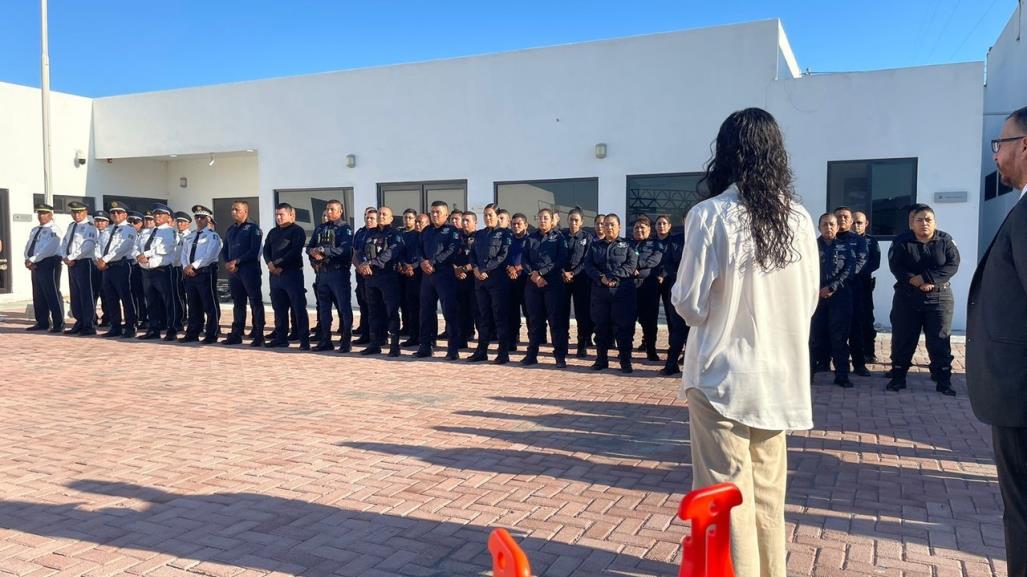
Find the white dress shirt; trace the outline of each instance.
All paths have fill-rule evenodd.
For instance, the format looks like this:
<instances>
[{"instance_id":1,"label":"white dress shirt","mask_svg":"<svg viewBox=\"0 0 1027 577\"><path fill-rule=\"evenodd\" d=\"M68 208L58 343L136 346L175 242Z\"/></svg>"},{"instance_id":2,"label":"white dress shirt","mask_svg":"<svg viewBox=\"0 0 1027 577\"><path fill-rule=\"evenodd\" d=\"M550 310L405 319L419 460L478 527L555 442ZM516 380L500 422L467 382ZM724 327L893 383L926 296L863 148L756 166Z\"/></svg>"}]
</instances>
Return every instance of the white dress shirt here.
<instances>
[{"instance_id":1,"label":"white dress shirt","mask_svg":"<svg viewBox=\"0 0 1027 577\"><path fill-rule=\"evenodd\" d=\"M137 234L133 226L125 222L118 224L112 224L108 229L111 235L102 247L101 245L99 249L102 255L101 258L105 263L117 262L125 259L133 259L136 251L136 240Z\"/></svg>"},{"instance_id":2,"label":"white dress shirt","mask_svg":"<svg viewBox=\"0 0 1027 577\"><path fill-rule=\"evenodd\" d=\"M150 234L154 238L139 242L140 253L148 258L147 263L139 263L143 268L152 270L165 266L171 265L177 241L177 231L171 226L167 224L162 224L153 229Z\"/></svg>"},{"instance_id":3,"label":"white dress shirt","mask_svg":"<svg viewBox=\"0 0 1027 577\"><path fill-rule=\"evenodd\" d=\"M97 238L94 244L94 258L98 260L103 257L103 251L110 236L112 228L109 224L107 228L101 231L97 228Z\"/></svg>"},{"instance_id":4,"label":"white dress shirt","mask_svg":"<svg viewBox=\"0 0 1027 577\"><path fill-rule=\"evenodd\" d=\"M61 244L63 233L52 221L44 225L38 225L31 230L28 243L26 245L24 258L33 263L37 263L43 259L61 255ZM35 239L35 243L33 246L33 239Z\"/></svg>"},{"instance_id":5,"label":"white dress shirt","mask_svg":"<svg viewBox=\"0 0 1027 577\"><path fill-rule=\"evenodd\" d=\"M180 263L183 268L190 265L195 269L200 269L217 262L222 248L222 241L219 235L209 227L205 227L188 235L182 245ZM196 248L193 255L194 243Z\"/></svg>"},{"instance_id":6,"label":"white dress shirt","mask_svg":"<svg viewBox=\"0 0 1027 577\"><path fill-rule=\"evenodd\" d=\"M70 260L78 260L84 258L95 259L96 243L99 234L94 224L89 219L78 223L72 222L62 241L62 256Z\"/></svg>"},{"instance_id":7,"label":"white dress shirt","mask_svg":"<svg viewBox=\"0 0 1027 577\"><path fill-rule=\"evenodd\" d=\"M745 211L734 184L723 193L693 206L685 221L683 254L671 298L675 309L692 329L686 346L680 399L690 387L700 389L720 415L751 427L768 430L812 429L809 341L811 320L819 298L819 258L815 230L810 215L802 206L795 203L789 225L794 234L795 261L780 270L765 271L753 263L754 247L741 218Z\"/></svg>"}]
</instances>

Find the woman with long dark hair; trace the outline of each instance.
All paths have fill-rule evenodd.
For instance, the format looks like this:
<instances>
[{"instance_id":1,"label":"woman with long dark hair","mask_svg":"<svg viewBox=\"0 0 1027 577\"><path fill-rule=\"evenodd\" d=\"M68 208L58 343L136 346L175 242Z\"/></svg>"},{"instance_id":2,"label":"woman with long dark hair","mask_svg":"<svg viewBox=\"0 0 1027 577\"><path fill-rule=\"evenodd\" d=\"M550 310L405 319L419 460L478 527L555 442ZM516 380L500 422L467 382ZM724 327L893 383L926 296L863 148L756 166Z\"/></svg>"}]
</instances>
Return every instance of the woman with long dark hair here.
<instances>
[{"instance_id":1,"label":"woman with long dark hair","mask_svg":"<svg viewBox=\"0 0 1027 577\"><path fill-rule=\"evenodd\" d=\"M720 127L713 158L709 161L704 179L710 197L692 208L685 219L684 248L672 297L674 307L692 328L685 354L682 394L688 400L694 488L725 482L735 483L743 492L743 503L732 511L731 543L734 571L737 576L786 576L786 533L784 511L787 472L785 430L812 428L809 353L810 319L816 307L819 288L819 258L812 219L796 197L782 134L774 118L764 110L752 108L732 113Z\"/></svg>"}]
</instances>

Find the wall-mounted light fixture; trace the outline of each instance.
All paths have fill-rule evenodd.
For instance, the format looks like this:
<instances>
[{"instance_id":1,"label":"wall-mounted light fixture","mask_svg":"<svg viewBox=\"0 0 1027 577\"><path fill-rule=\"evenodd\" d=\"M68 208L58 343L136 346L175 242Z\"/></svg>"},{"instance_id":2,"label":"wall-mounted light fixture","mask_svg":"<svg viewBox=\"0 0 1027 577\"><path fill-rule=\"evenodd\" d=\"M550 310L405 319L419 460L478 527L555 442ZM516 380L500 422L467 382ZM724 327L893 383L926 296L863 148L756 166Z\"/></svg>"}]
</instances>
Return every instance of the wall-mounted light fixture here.
<instances>
[{"instance_id":1,"label":"wall-mounted light fixture","mask_svg":"<svg viewBox=\"0 0 1027 577\"><path fill-rule=\"evenodd\" d=\"M353 154L350 154L346 155L346 166L349 168L354 168L356 165L356 156Z\"/></svg>"},{"instance_id":2,"label":"wall-mounted light fixture","mask_svg":"<svg viewBox=\"0 0 1027 577\"><path fill-rule=\"evenodd\" d=\"M602 159L606 158L607 154L607 143L597 143L594 147L594 154L597 159Z\"/></svg>"},{"instance_id":3,"label":"wall-mounted light fixture","mask_svg":"<svg viewBox=\"0 0 1027 577\"><path fill-rule=\"evenodd\" d=\"M209 158L208 166L214 166L215 162L215 158L213 154L211 154Z\"/></svg>"},{"instance_id":4,"label":"wall-mounted light fixture","mask_svg":"<svg viewBox=\"0 0 1027 577\"><path fill-rule=\"evenodd\" d=\"M182 188L187 188L188 184L188 180L187 177L180 177L179 182L179 186Z\"/></svg>"},{"instance_id":5,"label":"wall-mounted light fixture","mask_svg":"<svg viewBox=\"0 0 1027 577\"><path fill-rule=\"evenodd\" d=\"M86 164L86 158L84 152L81 150L76 150L74 162L76 167L82 166Z\"/></svg>"}]
</instances>

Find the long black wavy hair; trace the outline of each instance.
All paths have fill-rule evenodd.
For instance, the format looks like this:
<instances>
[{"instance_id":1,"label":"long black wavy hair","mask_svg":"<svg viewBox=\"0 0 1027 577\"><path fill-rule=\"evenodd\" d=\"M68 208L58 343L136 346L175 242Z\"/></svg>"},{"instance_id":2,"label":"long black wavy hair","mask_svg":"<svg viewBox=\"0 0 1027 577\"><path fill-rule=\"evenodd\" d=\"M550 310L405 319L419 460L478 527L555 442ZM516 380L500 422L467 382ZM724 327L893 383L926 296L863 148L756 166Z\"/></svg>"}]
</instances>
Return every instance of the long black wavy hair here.
<instances>
[{"instance_id":1,"label":"long black wavy hair","mask_svg":"<svg viewBox=\"0 0 1027 577\"><path fill-rule=\"evenodd\" d=\"M793 177L780 128L771 114L759 108L749 108L732 113L722 124L716 139L714 154L707 164L701 186L705 185L710 197L722 194L731 184L736 184L744 210L742 218L754 245L754 262L765 271L783 268L797 259L798 253L793 249L794 234L789 224L793 205L797 200L793 185Z\"/></svg>"}]
</instances>

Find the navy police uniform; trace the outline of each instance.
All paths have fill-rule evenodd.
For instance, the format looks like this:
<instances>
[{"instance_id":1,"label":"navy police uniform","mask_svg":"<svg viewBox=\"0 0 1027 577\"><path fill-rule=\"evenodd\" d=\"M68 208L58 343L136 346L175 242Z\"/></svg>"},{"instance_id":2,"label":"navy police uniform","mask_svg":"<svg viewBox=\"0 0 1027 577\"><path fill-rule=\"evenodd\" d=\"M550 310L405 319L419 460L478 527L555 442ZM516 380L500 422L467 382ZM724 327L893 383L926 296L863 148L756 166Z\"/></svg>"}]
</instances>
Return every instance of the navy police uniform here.
<instances>
[{"instance_id":1,"label":"navy police uniform","mask_svg":"<svg viewBox=\"0 0 1027 577\"><path fill-rule=\"evenodd\" d=\"M355 292L356 296L359 313L358 325L354 332L360 335L360 337L355 344L362 344L369 341L369 330L367 322L368 313L366 301L365 280L361 275L357 275ZM360 226L352 236L352 246L357 247L364 246L365 240L368 230L365 226Z\"/></svg>"},{"instance_id":2,"label":"navy police uniform","mask_svg":"<svg viewBox=\"0 0 1027 577\"><path fill-rule=\"evenodd\" d=\"M659 360L656 351L657 322L659 314L660 294L660 288L659 275L665 249L664 244L658 239L650 238L642 241L632 241L632 246L638 254L637 274L635 278L636 292L636 308L638 316L638 322L642 329L642 341L648 360Z\"/></svg>"},{"instance_id":3,"label":"navy police uniform","mask_svg":"<svg viewBox=\"0 0 1027 577\"><path fill-rule=\"evenodd\" d=\"M470 259L473 268L487 277L483 280L478 280L475 276L475 301L478 308L479 320L479 338L477 349L470 359L477 360L486 360L489 341L498 338L498 354L497 361L501 364L507 362L511 338L509 322L510 279L506 272L512 240L512 235L508 229L494 227L476 231Z\"/></svg>"},{"instance_id":4,"label":"navy police uniform","mask_svg":"<svg viewBox=\"0 0 1027 577\"><path fill-rule=\"evenodd\" d=\"M848 340L853 308L852 302L853 294L851 283L856 264L856 257L852 243L836 239L832 242L827 242L822 236L817 239L820 264L820 287L829 289L833 294L825 298L820 298L812 320L811 335L811 361L814 371L826 367L829 357L833 360L835 375L835 383L845 387L851 386L848 380L849 366Z\"/></svg>"},{"instance_id":5,"label":"navy police uniform","mask_svg":"<svg viewBox=\"0 0 1027 577\"><path fill-rule=\"evenodd\" d=\"M300 340L302 349L309 349L309 323L306 307L306 291L304 284L302 255L306 239L306 234L302 227L294 223L290 223L284 226L277 226L268 233L263 248L263 258L266 263L272 263L281 270L278 274L270 274L270 294L275 317L274 339L266 343L266 347L287 347L289 343L288 339L290 314L295 324L295 330Z\"/></svg>"},{"instance_id":6,"label":"navy police uniform","mask_svg":"<svg viewBox=\"0 0 1027 577\"><path fill-rule=\"evenodd\" d=\"M247 303L249 304L252 321L252 328L256 343L260 344L263 340L263 333L265 326L265 314L262 298L262 277L259 259L261 250L262 232L258 225L249 221L241 223L234 223L226 230L224 249L224 259L226 263L234 263L235 271L228 271L229 290L233 303L233 320L228 342L241 341L245 328Z\"/></svg>"},{"instance_id":7,"label":"navy police uniform","mask_svg":"<svg viewBox=\"0 0 1027 577\"><path fill-rule=\"evenodd\" d=\"M448 224L437 227L433 225L424 229L421 233L417 256L418 264L426 263L432 267L433 272L422 275L420 301L420 343L417 355L423 357L430 356L432 343L435 338L434 332L437 322L437 301L441 301L448 336L447 349L447 356L452 359L457 358L461 337L456 276L453 268L461 245L459 231Z\"/></svg>"},{"instance_id":8,"label":"navy police uniform","mask_svg":"<svg viewBox=\"0 0 1027 577\"><path fill-rule=\"evenodd\" d=\"M319 337L318 350L326 350L332 348L332 306L336 305L340 313L341 352L349 352L352 338L353 323L351 297L350 269L353 259L354 236L350 225L343 219L321 223L314 231L307 246L308 255L318 253L324 257L319 260L311 259L318 271L316 286L318 313L321 331ZM296 331L302 336L310 332L304 325L301 331ZM304 307L303 316L307 315Z\"/></svg>"},{"instance_id":9,"label":"navy police uniform","mask_svg":"<svg viewBox=\"0 0 1027 577\"><path fill-rule=\"evenodd\" d=\"M567 245L561 233L554 229L547 233L537 230L528 237L522 257L522 263L527 280L524 296L528 311L529 343L526 356L522 363L531 364L537 361L538 350L545 336L546 326L548 322L554 348L554 355L557 365L564 365L568 347L568 327L564 323L566 316L563 312L565 301L565 290L562 274L567 262ZM539 287L531 278L536 275L545 281L545 286Z\"/></svg>"},{"instance_id":10,"label":"navy police uniform","mask_svg":"<svg viewBox=\"0 0 1027 577\"><path fill-rule=\"evenodd\" d=\"M520 336L522 311L526 320L528 313L526 309L524 298L527 278L523 270L522 259L529 234L518 237L511 233L511 245L509 251L508 267L518 271L516 277L511 280L508 324L511 337L510 342L510 351L516 351Z\"/></svg>"},{"instance_id":11,"label":"navy police uniform","mask_svg":"<svg viewBox=\"0 0 1027 577\"><path fill-rule=\"evenodd\" d=\"M660 284L660 296L668 326L669 338L669 344L666 362L661 374L672 375L680 372L678 361L687 340L689 328L682 317L678 314L672 302L672 290L676 281L684 244L683 233L669 234L663 241L665 249L660 268L659 275L662 280Z\"/></svg>"},{"instance_id":12,"label":"navy police uniform","mask_svg":"<svg viewBox=\"0 0 1027 577\"><path fill-rule=\"evenodd\" d=\"M638 259L637 252L622 238L593 241L585 267L586 273L593 283L591 291L591 310L597 338L597 360L593 368L599 370L608 366L608 351L616 340L622 370L632 371L630 362L636 315L636 287L634 281Z\"/></svg>"},{"instance_id":13,"label":"navy police uniform","mask_svg":"<svg viewBox=\"0 0 1027 577\"><path fill-rule=\"evenodd\" d=\"M408 340L403 342L402 346L414 346L419 345L420 329L420 288L422 277L422 270L417 266L416 257L420 234L416 229L401 231L402 242L400 262L405 266L412 266L412 276L400 275L400 288L402 293L401 310L402 326L407 328Z\"/></svg>"},{"instance_id":14,"label":"navy police uniform","mask_svg":"<svg viewBox=\"0 0 1027 577\"><path fill-rule=\"evenodd\" d=\"M365 244L354 248L358 263L368 265L372 275L364 277L366 305L369 316L367 326L370 333L370 346L361 354L375 354L381 351L381 345L387 334L390 347L389 356L399 356L399 331L400 327L399 308L401 298L398 273L395 268L402 252L402 242L399 231L387 225L369 231L363 236Z\"/></svg>"},{"instance_id":15,"label":"navy police uniform","mask_svg":"<svg viewBox=\"0 0 1027 577\"><path fill-rule=\"evenodd\" d=\"M859 325L852 337L858 337L858 341L850 341L854 347L859 346L859 356L866 362L876 361L875 348L876 331L875 326L873 293L876 287L876 280L873 275L881 266L881 252L878 240L869 235L863 235L868 251L867 261L857 276L859 290L854 301L854 325ZM853 353L854 360L857 353Z\"/></svg>"},{"instance_id":16,"label":"navy police uniform","mask_svg":"<svg viewBox=\"0 0 1027 577\"><path fill-rule=\"evenodd\" d=\"M570 310L573 302L574 314L577 327L577 347L578 357L587 356L587 348L591 343L594 330L590 310L590 299L591 281L584 272L585 263L595 235L581 228L576 234L566 234L565 238L568 248L568 259L564 270L571 273L573 277L571 281L566 284L566 291L564 305L564 315L567 319L566 323L569 327Z\"/></svg>"}]
</instances>

